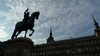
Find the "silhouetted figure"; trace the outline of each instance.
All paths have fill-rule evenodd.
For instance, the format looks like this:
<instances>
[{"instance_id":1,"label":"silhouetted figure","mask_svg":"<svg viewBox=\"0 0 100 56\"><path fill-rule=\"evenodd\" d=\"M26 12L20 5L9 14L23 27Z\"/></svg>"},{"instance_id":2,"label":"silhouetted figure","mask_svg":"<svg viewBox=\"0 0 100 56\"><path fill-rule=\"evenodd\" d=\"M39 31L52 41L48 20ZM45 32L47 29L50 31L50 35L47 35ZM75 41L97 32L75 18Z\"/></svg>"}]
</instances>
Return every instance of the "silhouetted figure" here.
<instances>
[{"instance_id":1,"label":"silhouetted figure","mask_svg":"<svg viewBox=\"0 0 100 56\"><path fill-rule=\"evenodd\" d=\"M24 17L23 21L25 24L30 17L29 15L31 14L28 12L28 8L24 13Z\"/></svg>"},{"instance_id":2,"label":"silhouetted figure","mask_svg":"<svg viewBox=\"0 0 100 56\"><path fill-rule=\"evenodd\" d=\"M23 21L27 23L23 24L22 20L21 22L17 22L15 26L15 28L12 36L11 39L15 39L13 38L16 37L23 31L25 31L25 36L23 37L26 37L27 31L28 30L32 31L32 33L28 35L31 36L33 34L34 30L33 28L34 26L35 19L38 19L39 17L40 12L37 11L37 12L32 13L30 19L28 18L29 14L27 13L26 13L28 10L28 8L25 12L25 16L24 20Z\"/></svg>"}]
</instances>

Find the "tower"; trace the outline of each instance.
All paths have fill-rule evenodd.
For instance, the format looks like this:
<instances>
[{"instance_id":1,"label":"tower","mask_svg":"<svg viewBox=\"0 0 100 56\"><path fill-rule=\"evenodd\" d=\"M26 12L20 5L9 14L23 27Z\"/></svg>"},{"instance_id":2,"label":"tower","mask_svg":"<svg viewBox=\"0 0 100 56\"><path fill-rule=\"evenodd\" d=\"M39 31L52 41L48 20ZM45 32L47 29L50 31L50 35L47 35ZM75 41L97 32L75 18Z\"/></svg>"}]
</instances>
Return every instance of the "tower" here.
<instances>
[{"instance_id":1,"label":"tower","mask_svg":"<svg viewBox=\"0 0 100 56\"><path fill-rule=\"evenodd\" d=\"M95 29L94 30L94 34L96 37L100 37L100 28L97 22L93 16L92 16L94 23Z\"/></svg>"},{"instance_id":2,"label":"tower","mask_svg":"<svg viewBox=\"0 0 100 56\"><path fill-rule=\"evenodd\" d=\"M48 39L47 38L47 43L54 42L54 38L52 36L52 27L50 30L50 35Z\"/></svg>"}]
</instances>

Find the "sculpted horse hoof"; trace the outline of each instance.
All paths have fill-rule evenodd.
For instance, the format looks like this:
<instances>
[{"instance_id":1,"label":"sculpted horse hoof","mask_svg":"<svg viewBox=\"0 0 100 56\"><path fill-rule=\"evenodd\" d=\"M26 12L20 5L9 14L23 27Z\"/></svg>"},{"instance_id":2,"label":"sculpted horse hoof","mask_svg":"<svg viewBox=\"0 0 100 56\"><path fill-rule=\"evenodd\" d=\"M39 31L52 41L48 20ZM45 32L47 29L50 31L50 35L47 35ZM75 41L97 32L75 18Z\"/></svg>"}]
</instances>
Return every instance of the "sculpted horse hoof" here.
<instances>
[{"instance_id":1,"label":"sculpted horse hoof","mask_svg":"<svg viewBox=\"0 0 100 56\"><path fill-rule=\"evenodd\" d=\"M32 34L29 34L29 36L32 36Z\"/></svg>"}]
</instances>

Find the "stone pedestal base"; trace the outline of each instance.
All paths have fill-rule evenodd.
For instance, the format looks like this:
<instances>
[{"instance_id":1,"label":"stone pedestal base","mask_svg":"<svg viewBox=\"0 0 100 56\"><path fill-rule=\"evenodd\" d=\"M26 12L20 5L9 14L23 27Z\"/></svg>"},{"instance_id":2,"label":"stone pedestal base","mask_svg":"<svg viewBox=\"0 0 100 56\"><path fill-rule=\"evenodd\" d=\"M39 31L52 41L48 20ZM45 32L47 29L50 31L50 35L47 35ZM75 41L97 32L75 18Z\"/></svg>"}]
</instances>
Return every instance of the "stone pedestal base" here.
<instances>
[{"instance_id":1,"label":"stone pedestal base","mask_svg":"<svg viewBox=\"0 0 100 56\"><path fill-rule=\"evenodd\" d=\"M32 40L28 38L21 37L19 38L13 39L6 41L5 42L5 48L3 54L5 56L30 56L31 54L31 49L33 45L33 41Z\"/></svg>"}]
</instances>

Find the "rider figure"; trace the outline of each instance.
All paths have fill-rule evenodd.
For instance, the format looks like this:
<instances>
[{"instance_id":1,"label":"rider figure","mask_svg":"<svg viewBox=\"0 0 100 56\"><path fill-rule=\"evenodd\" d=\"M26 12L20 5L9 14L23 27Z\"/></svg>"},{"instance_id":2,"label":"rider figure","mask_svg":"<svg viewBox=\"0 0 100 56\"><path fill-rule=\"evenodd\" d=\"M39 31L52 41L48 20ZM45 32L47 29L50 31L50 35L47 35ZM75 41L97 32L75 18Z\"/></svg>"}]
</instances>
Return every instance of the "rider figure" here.
<instances>
[{"instance_id":1,"label":"rider figure","mask_svg":"<svg viewBox=\"0 0 100 56\"><path fill-rule=\"evenodd\" d=\"M23 21L25 24L30 17L29 16L30 13L28 12L28 8L24 13L24 17Z\"/></svg>"}]
</instances>

